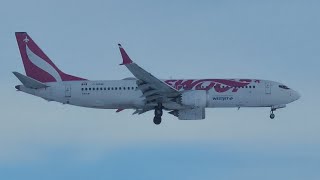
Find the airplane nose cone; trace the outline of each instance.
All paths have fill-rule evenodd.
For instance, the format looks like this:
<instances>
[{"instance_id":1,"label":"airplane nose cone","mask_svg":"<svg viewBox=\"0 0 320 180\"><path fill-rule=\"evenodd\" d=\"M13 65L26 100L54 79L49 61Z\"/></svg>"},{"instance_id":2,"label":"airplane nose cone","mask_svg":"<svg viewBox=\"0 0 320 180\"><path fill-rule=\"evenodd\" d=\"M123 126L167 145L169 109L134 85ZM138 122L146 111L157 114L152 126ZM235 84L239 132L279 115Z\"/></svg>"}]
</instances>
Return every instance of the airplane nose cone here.
<instances>
[{"instance_id":1,"label":"airplane nose cone","mask_svg":"<svg viewBox=\"0 0 320 180\"><path fill-rule=\"evenodd\" d=\"M301 96L300 93L299 94L296 90L295 92L294 90L293 95L294 100L296 100L300 99Z\"/></svg>"},{"instance_id":2,"label":"airplane nose cone","mask_svg":"<svg viewBox=\"0 0 320 180\"><path fill-rule=\"evenodd\" d=\"M297 100L301 98L301 94L297 92L296 91L297 95Z\"/></svg>"}]
</instances>

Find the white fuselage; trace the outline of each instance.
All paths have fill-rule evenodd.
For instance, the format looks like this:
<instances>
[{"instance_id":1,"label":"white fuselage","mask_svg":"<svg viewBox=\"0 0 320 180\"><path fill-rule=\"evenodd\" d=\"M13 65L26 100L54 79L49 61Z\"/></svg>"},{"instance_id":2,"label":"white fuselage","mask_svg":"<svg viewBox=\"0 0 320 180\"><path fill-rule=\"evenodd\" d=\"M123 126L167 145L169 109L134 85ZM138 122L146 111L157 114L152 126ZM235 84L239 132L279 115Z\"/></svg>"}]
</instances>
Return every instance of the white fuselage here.
<instances>
[{"instance_id":1,"label":"white fuselage","mask_svg":"<svg viewBox=\"0 0 320 180\"><path fill-rule=\"evenodd\" d=\"M139 109L145 107L145 98L142 92L137 88L136 79L129 79L127 80L115 80L93 81L83 80L85 81L66 81L46 83L49 87L40 89L31 89L21 85L19 86L19 90L33 95L41 97L49 101L53 101L84 107L106 109ZM271 107L282 106L298 99L300 95L295 91L291 89L283 89L278 86L282 84L273 81L261 80L253 80L247 85L242 87L225 85L219 81L211 80L163 80L169 85L180 91L180 92L193 90L198 91L206 91L207 96L206 101L206 108L233 107ZM168 103L164 103L163 106L169 109L176 108ZM201 81L201 83L190 85L190 82L195 82L197 81ZM183 83L189 81L189 84ZM176 107L178 110L180 107Z\"/></svg>"}]
</instances>

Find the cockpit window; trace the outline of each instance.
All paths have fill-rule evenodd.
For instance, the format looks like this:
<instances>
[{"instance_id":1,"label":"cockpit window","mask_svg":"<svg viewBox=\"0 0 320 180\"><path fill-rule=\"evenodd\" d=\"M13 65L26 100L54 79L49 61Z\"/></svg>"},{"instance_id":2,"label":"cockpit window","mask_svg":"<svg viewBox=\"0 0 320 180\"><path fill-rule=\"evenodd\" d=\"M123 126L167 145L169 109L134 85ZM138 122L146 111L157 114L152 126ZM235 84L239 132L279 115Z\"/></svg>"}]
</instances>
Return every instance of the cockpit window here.
<instances>
[{"instance_id":1,"label":"cockpit window","mask_svg":"<svg viewBox=\"0 0 320 180\"><path fill-rule=\"evenodd\" d=\"M291 89L286 86L284 85L279 85L279 88L286 89Z\"/></svg>"}]
</instances>

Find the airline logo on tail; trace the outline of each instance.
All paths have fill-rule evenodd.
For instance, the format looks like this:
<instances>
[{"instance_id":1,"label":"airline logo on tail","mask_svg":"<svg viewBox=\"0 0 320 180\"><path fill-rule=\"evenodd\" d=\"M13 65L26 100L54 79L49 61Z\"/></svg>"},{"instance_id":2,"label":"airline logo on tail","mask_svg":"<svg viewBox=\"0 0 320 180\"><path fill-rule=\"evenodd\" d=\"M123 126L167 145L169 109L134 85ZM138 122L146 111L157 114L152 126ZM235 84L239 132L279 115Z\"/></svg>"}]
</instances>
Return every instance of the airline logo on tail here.
<instances>
[{"instance_id":1,"label":"airline logo on tail","mask_svg":"<svg viewBox=\"0 0 320 180\"><path fill-rule=\"evenodd\" d=\"M30 42L29 41L28 37L26 36L24 40L22 40L26 43Z\"/></svg>"},{"instance_id":2,"label":"airline logo on tail","mask_svg":"<svg viewBox=\"0 0 320 180\"><path fill-rule=\"evenodd\" d=\"M60 70L59 69L49 58L37 45L26 32L17 32L16 37L23 62L24 66L27 76L44 83L47 82L71 81L80 80L85 80L85 79L70 75L66 74Z\"/></svg>"}]
</instances>

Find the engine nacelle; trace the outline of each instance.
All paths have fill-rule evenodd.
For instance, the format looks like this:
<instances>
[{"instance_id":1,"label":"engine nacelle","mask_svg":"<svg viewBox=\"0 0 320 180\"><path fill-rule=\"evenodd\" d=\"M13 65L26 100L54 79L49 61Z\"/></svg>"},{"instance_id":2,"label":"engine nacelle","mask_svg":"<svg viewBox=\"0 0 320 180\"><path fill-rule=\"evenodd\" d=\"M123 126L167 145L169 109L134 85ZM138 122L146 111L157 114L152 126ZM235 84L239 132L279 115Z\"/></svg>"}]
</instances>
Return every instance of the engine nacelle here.
<instances>
[{"instance_id":1,"label":"engine nacelle","mask_svg":"<svg viewBox=\"0 0 320 180\"><path fill-rule=\"evenodd\" d=\"M179 120L198 120L205 119L205 108L196 108L194 109L190 109L176 110L169 112L171 114L177 117L178 117Z\"/></svg>"},{"instance_id":2,"label":"engine nacelle","mask_svg":"<svg viewBox=\"0 0 320 180\"><path fill-rule=\"evenodd\" d=\"M203 90L193 90L191 91L187 91L182 93L181 97L179 98L179 102L181 105L188 106L192 108L205 108L207 105L207 91Z\"/></svg>"}]
</instances>

